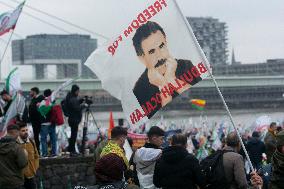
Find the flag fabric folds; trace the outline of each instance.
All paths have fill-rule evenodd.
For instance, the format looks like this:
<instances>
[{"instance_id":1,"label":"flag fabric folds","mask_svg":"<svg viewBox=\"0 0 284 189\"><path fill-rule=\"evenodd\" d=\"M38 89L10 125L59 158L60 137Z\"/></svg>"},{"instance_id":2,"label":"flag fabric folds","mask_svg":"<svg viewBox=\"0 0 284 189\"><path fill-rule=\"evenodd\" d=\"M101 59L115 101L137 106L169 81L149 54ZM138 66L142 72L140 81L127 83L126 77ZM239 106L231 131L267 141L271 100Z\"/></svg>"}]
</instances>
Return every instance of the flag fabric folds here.
<instances>
[{"instance_id":1,"label":"flag fabric folds","mask_svg":"<svg viewBox=\"0 0 284 189\"><path fill-rule=\"evenodd\" d=\"M14 68L9 74L6 80L5 85L5 89L8 93L10 95L13 97L17 92L22 90L20 75L18 71L18 68Z\"/></svg>"},{"instance_id":2,"label":"flag fabric folds","mask_svg":"<svg viewBox=\"0 0 284 189\"><path fill-rule=\"evenodd\" d=\"M107 33L113 36L112 39L94 51L90 56L85 63L98 77L102 83L102 87L106 90L113 96L121 101L122 106L125 116L130 124L138 126L146 122L176 97L192 87L203 79L208 76L207 67L210 67L187 21L180 11L174 0L152 0L144 1L121 0L119 6L115 2L113 6L108 8L113 10L112 16L118 20L115 28L110 27L112 20L102 14L101 20L106 23L104 27ZM124 9L123 6L129 6L129 9ZM121 15L122 9L126 14ZM121 16L121 19L116 18Z\"/></svg>"},{"instance_id":3,"label":"flag fabric folds","mask_svg":"<svg viewBox=\"0 0 284 189\"><path fill-rule=\"evenodd\" d=\"M108 139L111 139L111 132L114 127L114 121L112 111L110 113L109 124L108 135Z\"/></svg>"},{"instance_id":4,"label":"flag fabric folds","mask_svg":"<svg viewBox=\"0 0 284 189\"><path fill-rule=\"evenodd\" d=\"M193 108L195 108L199 110L204 110L206 104L206 100L197 99L193 99L189 101L191 102Z\"/></svg>"},{"instance_id":5,"label":"flag fabric folds","mask_svg":"<svg viewBox=\"0 0 284 189\"><path fill-rule=\"evenodd\" d=\"M25 107L25 99L22 95L21 93L16 93L8 110L4 116L0 124L0 137L3 137L4 133L5 134L7 126L11 123L15 123L16 121L16 117L18 116L21 118L23 116Z\"/></svg>"},{"instance_id":6,"label":"flag fabric folds","mask_svg":"<svg viewBox=\"0 0 284 189\"><path fill-rule=\"evenodd\" d=\"M26 104L25 103L25 99L21 92L22 88L21 85L21 81L19 73L15 67L9 74L6 80L5 85L5 89L12 98L12 101L9 107L0 124L0 137L1 137L5 134L7 126L10 124L15 122L17 117L21 119L23 117Z\"/></svg>"},{"instance_id":7,"label":"flag fabric folds","mask_svg":"<svg viewBox=\"0 0 284 189\"><path fill-rule=\"evenodd\" d=\"M76 79L76 78L74 79L69 79L59 86L52 92L51 97L51 102L53 102L56 98L56 97L60 91L61 91L65 88L73 83Z\"/></svg>"},{"instance_id":8,"label":"flag fabric folds","mask_svg":"<svg viewBox=\"0 0 284 189\"><path fill-rule=\"evenodd\" d=\"M43 100L38 104L38 110L43 117L47 117L46 116L51 110L53 105L50 99L51 98L47 98Z\"/></svg>"},{"instance_id":9,"label":"flag fabric folds","mask_svg":"<svg viewBox=\"0 0 284 189\"><path fill-rule=\"evenodd\" d=\"M25 1L18 5L17 8L15 10L1 14L0 17L0 36L3 35L11 30L13 30L16 26L16 24L21 13L23 7L25 3Z\"/></svg>"}]
</instances>

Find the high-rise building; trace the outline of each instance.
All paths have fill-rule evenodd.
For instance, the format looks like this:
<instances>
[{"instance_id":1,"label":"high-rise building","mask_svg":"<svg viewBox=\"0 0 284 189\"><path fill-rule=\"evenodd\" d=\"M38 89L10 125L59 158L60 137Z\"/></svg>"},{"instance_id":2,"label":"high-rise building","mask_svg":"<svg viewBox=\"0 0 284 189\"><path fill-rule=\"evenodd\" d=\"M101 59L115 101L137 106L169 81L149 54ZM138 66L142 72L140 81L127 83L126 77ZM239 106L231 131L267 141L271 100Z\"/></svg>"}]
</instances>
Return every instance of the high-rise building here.
<instances>
[{"instance_id":1,"label":"high-rise building","mask_svg":"<svg viewBox=\"0 0 284 189\"><path fill-rule=\"evenodd\" d=\"M83 78L94 78L95 76L92 71L83 64L91 53L97 48L97 40L92 38L88 35L80 35L76 34L68 35L61 35L42 34L36 35L29 36L25 39L12 41L12 59L13 65L31 65L34 67L35 79L47 79L49 74L54 74L56 79L71 78L79 76Z\"/></svg>"},{"instance_id":2,"label":"high-rise building","mask_svg":"<svg viewBox=\"0 0 284 189\"><path fill-rule=\"evenodd\" d=\"M223 65L228 63L227 36L227 28L226 23L222 22L221 22L217 19L209 17L188 17L187 19L192 28L195 35L208 60L211 64L215 65L217 64L221 64Z\"/></svg>"}]
</instances>

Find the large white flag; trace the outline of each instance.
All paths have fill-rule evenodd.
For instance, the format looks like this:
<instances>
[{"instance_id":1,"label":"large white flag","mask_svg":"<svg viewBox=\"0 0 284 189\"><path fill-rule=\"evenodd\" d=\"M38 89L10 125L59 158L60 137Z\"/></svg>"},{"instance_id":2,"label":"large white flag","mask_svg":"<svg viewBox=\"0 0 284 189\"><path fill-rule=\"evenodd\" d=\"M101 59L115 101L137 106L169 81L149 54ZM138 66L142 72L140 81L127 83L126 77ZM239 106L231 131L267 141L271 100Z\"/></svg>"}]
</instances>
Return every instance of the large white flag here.
<instances>
[{"instance_id":1,"label":"large white flag","mask_svg":"<svg viewBox=\"0 0 284 189\"><path fill-rule=\"evenodd\" d=\"M56 97L60 91L61 91L65 88L72 84L77 78L73 78L75 79L69 79L59 86L52 92L51 97L51 102L53 102L56 98Z\"/></svg>"},{"instance_id":2,"label":"large white flag","mask_svg":"<svg viewBox=\"0 0 284 189\"><path fill-rule=\"evenodd\" d=\"M205 64L209 64L208 63L190 27L173 0L145 0L141 1L125 0L120 0L119 3L125 6L128 5L128 9L119 10L124 12L121 27L121 32L117 33L114 28L113 36L115 37L92 53L85 63L99 78L102 82L102 87L115 97L121 101L124 112L129 122L134 125L141 125L149 119L161 108L173 100L172 99L188 89L193 85L197 83L207 76L207 70ZM112 16L116 17L115 13L112 15L102 16L102 21L108 23L112 23ZM113 4L109 9L117 10L117 4Z\"/></svg>"}]
</instances>

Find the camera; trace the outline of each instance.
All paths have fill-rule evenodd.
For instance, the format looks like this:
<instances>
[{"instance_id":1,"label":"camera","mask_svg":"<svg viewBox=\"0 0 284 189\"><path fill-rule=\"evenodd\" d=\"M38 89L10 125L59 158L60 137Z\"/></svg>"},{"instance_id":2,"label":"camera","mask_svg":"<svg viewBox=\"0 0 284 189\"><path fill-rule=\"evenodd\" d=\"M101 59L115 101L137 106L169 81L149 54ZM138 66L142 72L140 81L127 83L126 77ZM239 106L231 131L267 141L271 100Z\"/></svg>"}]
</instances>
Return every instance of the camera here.
<instances>
[{"instance_id":1,"label":"camera","mask_svg":"<svg viewBox=\"0 0 284 189\"><path fill-rule=\"evenodd\" d=\"M93 105L93 102L92 97L88 96L84 96L83 101L85 103L90 106L92 103Z\"/></svg>"}]
</instances>

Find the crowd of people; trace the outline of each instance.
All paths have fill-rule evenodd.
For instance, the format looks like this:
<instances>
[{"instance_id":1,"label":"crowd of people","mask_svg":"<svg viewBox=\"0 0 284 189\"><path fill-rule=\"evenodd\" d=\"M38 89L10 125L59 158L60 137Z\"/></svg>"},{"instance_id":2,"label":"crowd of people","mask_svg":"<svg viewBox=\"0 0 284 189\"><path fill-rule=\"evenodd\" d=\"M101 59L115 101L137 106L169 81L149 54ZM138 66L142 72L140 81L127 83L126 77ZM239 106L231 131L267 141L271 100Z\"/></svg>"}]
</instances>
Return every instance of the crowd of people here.
<instances>
[{"instance_id":1,"label":"crowd of people","mask_svg":"<svg viewBox=\"0 0 284 189\"><path fill-rule=\"evenodd\" d=\"M187 149L188 140L192 138L185 134L175 134L170 137L170 145L162 149L162 145L164 141L165 133L162 129L156 126L151 127L147 134L148 140L146 144L134 152L129 162L123 153L123 143L127 136L127 132L121 127L115 127L112 131L110 140L102 142L104 146L100 146L95 152L96 159L95 168L95 172L98 184L95 188L134 188L151 189L160 188L167 189L200 188L245 188L268 188L277 189L283 188L284 176L283 162L284 154L284 131L275 132L275 123L271 123L269 131L266 135L264 144L259 138L259 132L254 132L245 143L250 158L255 169L247 174L245 170L245 165L243 152L239 138L236 132L230 132L224 139L224 143L221 149L210 153L212 154L200 161L196 157L194 153L189 153ZM263 152L269 154L270 150L274 150L271 156L267 156L268 164L262 163ZM208 171L208 165L211 163L210 171ZM270 166L270 171L266 168Z\"/></svg>"},{"instance_id":2,"label":"crowd of people","mask_svg":"<svg viewBox=\"0 0 284 189\"><path fill-rule=\"evenodd\" d=\"M57 145L56 124L54 121L58 113L52 109L56 102L51 100L52 91L49 89L44 90L43 95L39 94L39 89L36 87L32 87L30 91L31 100L28 107L25 107L22 115L18 114L8 122L5 136L0 139L0 188L3 189L19 189L17 188L33 189L37 188L35 178L36 173L39 166L39 158L53 158L57 157ZM72 157L79 156L75 149L75 145L77 138L79 124L82 118L82 111L86 105L83 101L78 98L80 89L77 85L73 85L70 92L67 95L65 99L65 104L68 110L69 115L68 122L71 129L71 136L69 140L69 145L67 149ZM5 104L1 113L3 117L7 117L8 111L13 100L12 96L4 89L0 94ZM33 136L33 140L29 135L28 124L32 124ZM63 116L62 110L59 113ZM51 150L49 150L49 146L51 146ZM41 105L45 106L42 109ZM48 135L50 140L48 142Z\"/></svg>"},{"instance_id":3,"label":"crowd of people","mask_svg":"<svg viewBox=\"0 0 284 189\"><path fill-rule=\"evenodd\" d=\"M153 126L147 131L147 140L145 144L137 149L133 148L132 157L127 159L124 145L126 141L131 145L133 141L128 136L128 130L121 126L117 126L112 129L110 138L101 137L94 151L94 170L97 184L87 188L102 189L124 189L129 188L153 189L160 188L164 189L215 188L243 189L248 188L264 188L279 189L284 187L284 132L281 127L277 127L275 122L271 122L265 137L261 140L261 133L256 131L249 135L243 135L242 139L254 170L249 170L248 161L241 145L241 141L236 132L221 133L221 135L217 135L212 132L205 133L193 131L189 132L183 130L166 138L166 132L161 127ZM54 103L51 99L52 91L48 89L44 90L42 96L36 86L30 90L31 101L23 114L18 116L7 125L7 134L0 139L0 189L37 189L35 178L39 165L40 158L57 158L57 140L52 109L49 105ZM80 88L74 84L61 105L65 116L68 116L68 123L71 129L71 135L69 139L69 144L66 150L70 153L71 158L79 155L75 147L77 140L78 128L82 118L82 111L87 106L79 97ZM6 105L3 109L2 115L6 114L13 99L4 89L0 94ZM29 137L28 123L32 124L33 138ZM51 151L48 147L48 134L50 139ZM41 104L51 108L40 108ZM217 146L216 141L220 141Z\"/></svg>"}]
</instances>

